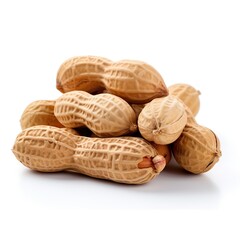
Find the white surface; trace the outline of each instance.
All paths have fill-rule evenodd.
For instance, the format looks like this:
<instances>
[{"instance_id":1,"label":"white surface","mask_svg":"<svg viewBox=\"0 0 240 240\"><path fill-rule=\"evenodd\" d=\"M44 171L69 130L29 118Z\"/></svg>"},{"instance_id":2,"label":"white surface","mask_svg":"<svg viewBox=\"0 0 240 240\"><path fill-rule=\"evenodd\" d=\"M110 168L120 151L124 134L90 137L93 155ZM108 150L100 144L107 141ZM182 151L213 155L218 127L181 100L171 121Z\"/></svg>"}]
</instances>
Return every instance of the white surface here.
<instances>
[{"instance_id":1,"label":"white surface","mask_svg":"<svg viewBox=\"0 0 240 240\"><path fill-rule=\"evenodd\" d=\"M239 81L240 45L239 26L240 18L238 1L229 0L223 1L111 1L12 1L0 1L0 29L1 33L0 44L1 87L0 102L1 111L0 124L0 185L1 189L0 206L0 239L102 239L135 239L139 238L184 239L215 239L221 237L233 240L240 237L237 221L240 211L240 188L239 119ZM223 156L211 171L205 174L196 176L185 173L172 163L159 177L146 185L138 186L128 186L94 179L80 175L67 173L43 174L30 171L17 161L11 151L16 136L20 131L19 119L23 110L30 102L40 99L54 99L61 94L55 89L55 78L58 67L65 59L76 55L97 55L116 60L127 58L142 60L154 66L162 75L167 85L180 82L191 84L202 92L201 99L201 108L197 118L199 123L213 129L221 140Z\"/></svg>"}]
</instances>

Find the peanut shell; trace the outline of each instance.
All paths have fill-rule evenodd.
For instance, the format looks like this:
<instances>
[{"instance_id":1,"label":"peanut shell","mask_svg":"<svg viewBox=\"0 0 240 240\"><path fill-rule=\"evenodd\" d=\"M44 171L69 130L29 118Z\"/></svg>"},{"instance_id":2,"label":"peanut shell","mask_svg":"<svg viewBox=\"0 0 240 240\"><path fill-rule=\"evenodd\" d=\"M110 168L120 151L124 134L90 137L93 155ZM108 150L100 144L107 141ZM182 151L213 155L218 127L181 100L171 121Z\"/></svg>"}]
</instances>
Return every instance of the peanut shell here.
<instances>
[{"instance_id":1,"label":"peanut shell","mask_svg":"<svg viewBox=\"0 0 240 240\"><path fill-rule=\"evenodd\" d=\"M179 98L179 99L183 101L186 106L190 109L194 117L195 116L196 116L199 111L200 107L200 101L199 97L201 93L192 86L188 84L180 83L176 84L175 84L168 87L169 93L169 94Z\"/></svg>"},{"instance_id":2,"label":"peanut shell","mask_svg":"<svg viewBox=\"0 0 240 240\"><path fill-rule=\"evenodd\" d=\"M27 106L22 114L20 121L21 127L22 129L26 129L26 128L38 125L46 125L58 127L64 127L57 119L54 114L54 109L55 101L53 100L38 100L31 103Z\"/></svg>"},{"instance_id":3,"label":"peanut shell","mask_svg":"<svg viewBox=\"0 0 240 240\"><path fill-rule=\"evenodd\" d=\"M94 133L98 136L105 137L119 136L124 135L137 130L136 117L135 113L129 104L125 101L119 97L111 94L105 93L94 95L88 93L83 91L72 91L64 94L56 100L55 108L54 113L59 122L66 127L71 128L76 128L86 126Z\"/></svg>"},{"instance_id":4,"label":"peanut shell","mask_svg":"<svg viewBox=\"0 0 240 240\"><path fill-rule=\"evenodd\" d=\"M187 124L179 138L174 142L172 150L174 157L181 167L182 166L186 171L197 174L206 172L210 170L214 166L216 162L218 162L221 155L220 142L218 138L213 131L206 127L195 124Z\"/></svg>"},{"instance_id":5,"label":"peanut shell","mask_svg":"<svg viewBox=\"0 0 240 240\"><path fill-rule=\"evenodd\" d=\"M159 156L155 148L150 144L141 138L133 137L103 138L92 138L74 135L60 128L48 126L35 126L22 131L17 137L13 147L13 152L18 160L24 165L30 169L45 172L69 171L73 171L97 178L111 180L117 182L129 184L142 184L148 182L157 176L162 171L166 164L166 160L163 156Z\"/></svg>"},{"instance_id":6,"label":"peanut shell","mask_svg":"<svg viewBox=\"0 0 240 240\"><path fill-rule=\"evenodd\" d=\"M78 57L70 58L60 66L57 75L57 89L63 93L76 90L86 91L90 93L101 91L104 89L109 93L116 95L131 103L146 103L157 97L160 97L168 95L168 90L161 75L150 65L141 61L125 60L114 62L104 58L95 56L80 56Z\"/></svg>"},{"instance_id":7,"label":"peanut shell","mask_svg":"<svg viewBox=\"0 0 240 240\"><path fill-rule=\"evenodd\" d=\"M176 98L170 95L166 97L157 98L146 104L142 111L140 113L138 119L138 127L140 132L143 137L149 141L152 141L158 144L166 145L171 143L175 141L180 135L183 129L187 122L187 116L184 105Z\"/></svg>"}]
</instances>

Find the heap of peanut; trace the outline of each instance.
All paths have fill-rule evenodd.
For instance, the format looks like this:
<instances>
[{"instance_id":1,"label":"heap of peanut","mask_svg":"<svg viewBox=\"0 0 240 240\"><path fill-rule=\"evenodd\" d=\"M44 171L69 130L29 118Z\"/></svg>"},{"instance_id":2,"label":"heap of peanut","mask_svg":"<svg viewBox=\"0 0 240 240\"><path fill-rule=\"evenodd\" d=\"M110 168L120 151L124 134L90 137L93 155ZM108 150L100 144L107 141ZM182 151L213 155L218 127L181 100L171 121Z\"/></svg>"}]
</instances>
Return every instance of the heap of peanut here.
<instances>
[{"instance_id":1,"label":"heap of peanut","mask_svg":"<svg viewBox=\"0 0 240 240\"><path fill-rule=\"evenodd\" d=\"M57 73L57 89L63 94L56 100L40 100L30 103L23 112L20 120L22 131L17 137L13 147L13 152L18 160L27 167L34 170L43 172L74 171L96 178L105 179L128 184L142 184L148 182L160 174L171 159L171 152L179 165L187 171L196 174L203 173L211 169L219 159L221 155L219 139L213 131L198 124L194 118L199 110L199 91L187 84L176 84L167 88L161 75L152 67L144 62L129 60L114 62L104 58L92 56L82 56L69 59L61 65Z\"/></svg>"}]
</instances>

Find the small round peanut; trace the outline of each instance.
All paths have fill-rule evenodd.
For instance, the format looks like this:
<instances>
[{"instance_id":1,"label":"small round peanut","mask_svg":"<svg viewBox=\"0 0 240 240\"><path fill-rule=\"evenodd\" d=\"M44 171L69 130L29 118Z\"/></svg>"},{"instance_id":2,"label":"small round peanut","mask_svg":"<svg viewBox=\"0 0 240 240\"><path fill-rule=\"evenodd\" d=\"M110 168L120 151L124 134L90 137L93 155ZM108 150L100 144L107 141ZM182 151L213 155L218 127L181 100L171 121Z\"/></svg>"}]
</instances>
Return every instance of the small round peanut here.
<instances>
[{"instance_id":1,"label":"small round peanut","mask_svg":"<svg viewBox=\"0 0 240 240\"><path fill-rule=\"evenodd\" d=\"M196 124L187 124L179 138L173 143L173 154L177 162L186 170L192 173L198 174L206 172L210 170L214 166L217 161L218 163L220 156L221 158L220 142L218 138L212 130L203 126Z\"/></svg>"},{"instance_id":2,"label":"small round peanut","mask_svg":"<svg viewBox=\"0 0 240 240\"><path fill-rule=\"evenodd\" d=\"M190 109L179 99L177 99L185 105L185 109L187 116L187 123L178 139L172 144L172 152L176 161L177 161L179 165L189 172L197 174L203 173L208 171L214 166L217 161L218 163L220 156L221 158L220 142L218 138L214 132L208 128L200 125L197 123Z\"/></svg>"},{"instance_id":3,"label":"small round peanut","mask_svg":"<svg viewBox=\"0 0 240 240\"><path fill-rule=\"evenodd\" d=\"M158 144L162 144L164 145L169 144L175 141L180 135L183 129L187 122L187 115L185 111L184 105L180 102L174 97L169 95L168 97L157 98L146 104L142 111L140 113L138 119L138 127L141 134L146 140L152 141Z\"/></svg>"}]
</instances>

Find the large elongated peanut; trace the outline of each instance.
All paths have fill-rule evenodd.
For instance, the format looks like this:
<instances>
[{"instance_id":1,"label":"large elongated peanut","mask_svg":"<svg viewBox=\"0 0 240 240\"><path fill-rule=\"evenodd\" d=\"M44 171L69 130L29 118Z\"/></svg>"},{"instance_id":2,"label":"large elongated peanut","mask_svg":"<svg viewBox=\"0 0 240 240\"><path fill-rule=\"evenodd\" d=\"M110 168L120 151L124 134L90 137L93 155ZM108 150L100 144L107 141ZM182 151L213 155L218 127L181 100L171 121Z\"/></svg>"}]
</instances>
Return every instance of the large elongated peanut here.
<instances>
[{"instance_id":1,"label":"large elongated peanut","mask_svg":"<svg viewBox=\"0 0 240 240\"><path fill-rule=\"evenodd\" d=\"M86 126L93 132L98 136L104 137L119 136L132 132L136 131L137 127L136 122L136 117L135 113L128 103L124 100L117 96L111 94L105 93L100 94L96 95L92 95L86 92L82 91L72 91L62 95L56 101L54 112L55 115L61 124L62 124L66 127L73 128L81 127L82 126Z\"/></svg>"},{"instance_id":2,"label":"large elongated peanut","mask_svg":"<svg viewBox=\"0 0 240 240\"><path fill-rule=\"evenodd\" d=\"M190 109L194 117L195 116L196 116L200 108L200 98L199 100L200 91L197 90L192 86L188 84L182 83L177 83L179 84L174 84L168 87L169 91L169 94L177 97L183 101L186 106Z\"/></svg>"},{"instance_id":3,"label":"large elongated peanut","mask_svg":"<svg viewBox=\"0 0 240 240\"><path fill-rule=\"evenodd\" d=\"M27 106L22 114L20 121L21 127L23 129L33 126L40 125L46 125L60 127L64 127L57 119L54 114L54 109L55 101L53 100L38 100L31 103Z\"/></svg>"},{"instance_id":4,"label":"large elongated peanut","mask_svg":"<svg viewBox=\"0 0 240 240\"><path fill-rule=\"evenodd\" d=\"M118 96L132 103L146 103L157 97L160 97L168 95L168 90L160 74L151 66L141 61L125 60L114 62L100 57L87 56L71 58L63 63L60 67L57 74L57 89L64 93L69 91L78 90L86 91L92 93L104 87L108 92Z\"/></svg>"},{"instance_id":5,"label":"large elongated peanut","mask_svg":"<svg viewBox=\"0 0 240 240\"><path fill-rule=\"evenodd\" d=\"M220 143L218 138L212 130L203 126L196 124L187 124L179 138L173 143L173 154L177 162L186 170L192 173L198 174L203 173L211 169L219 159L221 155Z\"/></svg>"},{"instance_id":6,"label":"large elongated peanut","mask_svg":"<svg viewBox=\"0 0 240 240\"><path fill-rule=\"evenodd\" d=\"M150 141L153 141L158 144L169 144L175 141L180 135L183 129L187 122L187 115L185 111L184 105L180 102L174 97L169 95L169 96L161 98L157 98L146 104L142 111L140 113L138 119L138 127L141 134L144 138Z\"/></svg>"},{"instance_id":7,"label":"large elongated peanut","mask_svg":"<svg viewBox=\"0 0 240 240\"><path fill-rule=\"evenodd\" d=\"M27 167L34 170L45 172L52 172L68 170L72 170L92 177L106 179L118 182L130 184L140 184L148 182L159 174L165 166L166 162L164 157L159 155L154 147L141 138L133 137L103 138L91 138L74 135L59 128L48 126L36 126L23 130L17 137L13 148L13 152L18 160Z\"/></svg>"}]
</instances>

